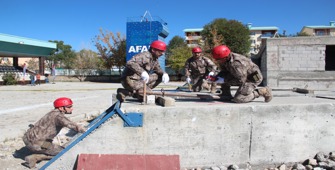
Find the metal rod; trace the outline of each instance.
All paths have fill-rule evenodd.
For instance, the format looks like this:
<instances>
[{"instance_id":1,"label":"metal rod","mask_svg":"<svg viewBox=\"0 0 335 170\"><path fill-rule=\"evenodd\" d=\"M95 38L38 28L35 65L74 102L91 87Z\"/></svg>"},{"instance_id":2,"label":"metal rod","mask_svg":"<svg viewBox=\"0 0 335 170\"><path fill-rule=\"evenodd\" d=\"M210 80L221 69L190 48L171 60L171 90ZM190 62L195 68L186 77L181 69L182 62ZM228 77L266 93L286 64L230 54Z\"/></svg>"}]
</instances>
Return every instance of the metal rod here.
<instances>
[{"instance_id":1,"label":"metal rod","mask_svg":"<svg viewBox=\"0 0 335 170\"><path fill-rule=\"evenodd\" d=\"M314 97L319 98L330 99L335 100L335 97L331 97L323 96L316 96Z\"/></svg>"},{"instance_id":2,"label":"metal rod","mask_svg":"<svg viewBox=\"0 0 335 170\"><path fill-rule=\"evenodd\" d=\"M146 94L147 96L146 87L146 83L147 82L143 81L143 103L146 104L147 104L147 97Z\"/></svg>"},{"instance_id":3,"label":"metal rod","mask_svg":"<svg viewBox=\"0 0 335 170\"><path fill-rule=\"evenodd\" d=\"M206 94L192 93L194 94L186 93L182 93L178 92L174 93L168 93L163 91L161 92L147 91L146 94L153 95L170 96L186 97L197 98L201 98L216 99L220 99L220 96L211 94Z\"/></svg>"}]
</instances>

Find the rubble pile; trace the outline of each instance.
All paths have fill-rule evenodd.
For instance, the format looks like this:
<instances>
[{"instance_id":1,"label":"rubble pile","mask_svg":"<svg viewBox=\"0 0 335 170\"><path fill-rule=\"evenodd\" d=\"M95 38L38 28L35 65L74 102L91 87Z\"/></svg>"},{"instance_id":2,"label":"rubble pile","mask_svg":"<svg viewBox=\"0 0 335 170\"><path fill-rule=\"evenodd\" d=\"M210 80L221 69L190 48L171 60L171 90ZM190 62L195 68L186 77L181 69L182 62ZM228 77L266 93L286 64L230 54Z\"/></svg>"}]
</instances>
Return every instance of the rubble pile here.
<instances>
[{"instance_id":1,"label":"rubble pile","mask_svg":"<svg viewBox=\"0 0 335 170\"><path fill-rule=\"evenodd\" d=\"M238 165L232 164L234 165L224 166L203 167L191 168L185 168L182 170L262 170L260 169L267 170L335 170L335 151L331 152L327 155L322 152L318 152L315 156L314 158L309 158L302 162L298 163L291 163L281 164L280 166L274 167L263 165L258 165L256 166L257 168L254 167L248 163L246 165L244 168L240 168ZM261 169L258 167L268 167L266 168L261 168Z\"/></svg>"}]
</instances>

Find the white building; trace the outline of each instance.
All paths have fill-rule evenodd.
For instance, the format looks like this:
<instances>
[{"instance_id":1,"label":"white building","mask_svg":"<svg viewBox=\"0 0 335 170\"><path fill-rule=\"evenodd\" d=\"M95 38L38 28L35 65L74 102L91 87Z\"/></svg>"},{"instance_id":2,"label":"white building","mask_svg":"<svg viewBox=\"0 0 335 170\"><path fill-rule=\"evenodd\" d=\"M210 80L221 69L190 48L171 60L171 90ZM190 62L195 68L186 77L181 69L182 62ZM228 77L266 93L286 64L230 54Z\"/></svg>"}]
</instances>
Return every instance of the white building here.
<instances>
[{"instance_id":1,"label":"white building","mask_svg":"<svg viewBox=\"0 0 335 170\"><path fill-rule=\"evenodd\" d=\"M249 54L257 54L259 51L262 43L262 39L272 38L275 37L279 37L278 34L278 32L279 28L274 26L258 27L254 27L253 28L252 23L248 23L247 25L250 31L250 39L251 43L250 50Z\"/></svg>"},{"instance_id":2,"label":"white building","mask_svg":"<svg viewBox=\"0 0 335 170\"><path fill-rule=\"evenodd\" d=\"M188 46L191 47L197 46L197 45L202 43L204 42L201 35L201 30L202 32L203 28L192 28L190 29L185 29L183 30L185 34L185 40Z\"/></svg>"},{"instance_id":3,"label":"white building","mask_svg":"<svg viewBox=\"0 0 335 170\"><path fill-rule=\"evenodd\" d=\"M253 24L249 23L247 25L250 31L250 42L251 40L250 54L257 54L260 48L262 41L262 39L266 38L270 38L278 36L278 32L279 28L273 26L265 27L252 27L252 25ZM188 29L184 29L185 40L189 47L193 47L199 44L203 43L203 38L202 40L201 31L204 29L202 28L192 28Z\"/></svg>"},{"instance_id":4,"label":"white building","mask_svg":"<svg viewBox=\"0 0 335 170\"><path fill-rule=\"evenodd\" d=\"M314 36L335 36L335 21L330 21L329 25L327 26L328 25L311 26L304 26L300 32L301 33L306 33L307 35Z\"/></svg>"}]
</instances>

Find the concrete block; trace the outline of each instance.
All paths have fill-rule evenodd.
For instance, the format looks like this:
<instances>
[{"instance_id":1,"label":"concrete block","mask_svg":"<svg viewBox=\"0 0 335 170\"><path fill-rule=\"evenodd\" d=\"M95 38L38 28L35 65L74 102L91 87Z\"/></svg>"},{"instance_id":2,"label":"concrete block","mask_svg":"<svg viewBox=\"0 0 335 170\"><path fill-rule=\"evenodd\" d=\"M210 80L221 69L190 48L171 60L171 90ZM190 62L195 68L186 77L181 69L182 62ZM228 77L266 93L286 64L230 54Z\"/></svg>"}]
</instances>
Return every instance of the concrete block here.
<instances>
[{"instance_id":1,"label":"concrete block","mask_svg":"<svg viewBox=\"0 0 335 170\"><path fill-rule=\"evenodd\" d=\"M159 105L166 107L173 106L175 106L175 99L174 99L170 97L166 97L158 96L156 99L156 103Z\"/></svg>"},{"instance_id":2,"label":"concrete block","mask_svg":"<svg viewBox=\"0 0 335 170\"><path fill-rule=\"evenodd\" d=\"M117 103L118 99L116 97L117 94L115 93L113 93L111 97L111 101L110 102L112 106L116 101Z\"/></svg>"}]
</instances>

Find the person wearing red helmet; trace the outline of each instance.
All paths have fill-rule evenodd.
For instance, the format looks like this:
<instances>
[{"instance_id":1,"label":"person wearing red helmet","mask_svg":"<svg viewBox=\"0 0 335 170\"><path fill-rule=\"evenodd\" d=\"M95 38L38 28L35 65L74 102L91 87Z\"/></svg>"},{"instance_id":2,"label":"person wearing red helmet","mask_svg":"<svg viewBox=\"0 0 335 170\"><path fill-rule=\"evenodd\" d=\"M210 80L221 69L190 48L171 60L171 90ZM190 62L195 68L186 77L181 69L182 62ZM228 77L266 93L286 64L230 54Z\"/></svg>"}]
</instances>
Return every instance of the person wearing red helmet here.
<instances>
[{"instance_id":1,"label":"person wearing red helmet","mask_svg":"<svg viewBox=\"0 0 335 170\"><path fill-rule=\"evenodd\" d=\"M121 78L121 83L124 88L117 89L117 94L116 98L121 102L125 101L126 96L130 96L137 97L140 101L143 100L143 96L139 93L142 93L144 88L144 81L146 84L146 91L150 91L162 82L167 84L169 81L169 77L167 73L162 70L159 63L158 58L163 55L167 48L165 43L159 40L156 40L151 43L149 50L135 55L127 62L125 68L122 73Z\"/></svg>"},{"instance_id":2,"label":"person wearing red helmet","mask_svg":"<svg viewBox=\"0 0 335 170\"><path fill-rule=\"evenodd\" d=\"M62 97L55 100L53 104L54 104L54 109L48 113L39 120L33 125L28 125L31 127L24 133L23 140L26 146L32 153L32 154L25 157L25 161L24 165L30 168L34 168L37 162L50 159L65 148L52 142L57 135L63 127L66 127L74 130L78 132L85 132L86 130L85 128L68 119L64 114L71 114L73 109L73 103L71 99L66 97Z\"/></svg>"},{"instance_id":3,"label":"person wearing red helmet","mask_svg":"<svg viewBox=\"0 0 335 170\"><path fill-rule=\"evenodd\" d=\"M272 99L272 92L270 87L264 87L256 89L261 83L263 79L261 72L258 66L249 58L240 54L234 53L225 45L220 45L215 47L212 51L212 55L214 59L218 62L221 68L218 78L217 83L221 84L222 95L222 99L230 99L237 103L244 103L249 102L262 95L265 99L265 102L270 102ZM232 96L230 89L231 86L239 86L234 96Z\"/></svg>"},{"instance_id":4,"label":"person wearing red helmet","mask_svg":"<svg viewBox=\"0 0 335 170\"><path fill-rule=\"evenodd\" d=\"M191 89L195 92L199 92L203 89L210 90L212 94L216 92L216 83L211 83L207 82L206 77L209 76L215 76L216 74L217 67L214 62L210 59L202 55L202 49L199 47L194 47L192 50L192 56L186 60L184 67L185 71L186 81L189 84L193 84Z\"/></svg>"}]
</instances>

